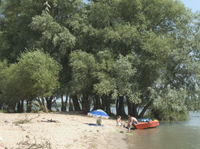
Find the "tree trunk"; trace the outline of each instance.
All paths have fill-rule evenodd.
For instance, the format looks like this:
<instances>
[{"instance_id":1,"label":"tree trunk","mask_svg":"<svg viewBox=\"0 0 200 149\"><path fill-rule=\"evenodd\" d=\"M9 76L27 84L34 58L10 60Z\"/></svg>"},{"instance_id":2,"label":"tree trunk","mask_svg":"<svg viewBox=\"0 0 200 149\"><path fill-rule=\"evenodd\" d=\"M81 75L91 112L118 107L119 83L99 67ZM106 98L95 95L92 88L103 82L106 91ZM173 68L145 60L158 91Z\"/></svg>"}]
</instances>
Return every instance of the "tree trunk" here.
<instances>
[{"instance_id":1,"label":"tree trunk","mask_svg":"<svg viewBox=\"0 0 200 149\"><path fill-rule=\"evenodd\" d=\"M65 107L67 108L68 104L68 101L69 97L70 96L66 95L66 100L64 102ZM68 109L64 110L67 111L67 110Z\"/></svg>"},{"instance_id":2,"label":"tree trunk","mask_svg":"<svg viewBox=\"0 0 200 149\"><path fill-rule=\"evenodd\" d=\"M16 109L17 103L10 103L8 107L7 106L6 111L9 113L14 113L12 112L16 113L17 112Z\"/></svg>"},{"instance_id":3,"label":"tree trunk","mask_svg":"<svg viewBox=\"0 0 200 149\"><path fill-rule=\"evenodd\" d=\"M52 101L53 97L52 95L49 99L48 97L45 98L47 103L47 109L50 111L52 111L51 106L52 108Z\"/></svg>"},{"instance_id":4,"label":"tree trunk","mask_svg":"<svg viewBox=\"0 0 200 149\"><path fill-rule=\"evenodd\" d=\"M28 101L27 100L26 110L27 112L31 112L32 102L32 100Z\"/></svg>"},{"instance_id":5,"label":"tree trunk","mask_svg":"<svg viewBox=\"0 0 200 149\"><path fill-rule=\"evenodd\" d=\"M138 116L138 110L137 112L138 105L133 103L132 104L133 114L131 115L137 118Z\"/></svg>"},{"instance_id":6,"label":"tree trunk","mask_svg":"<svg viewBox=\"0 0 200 149\"><path fill-rule=\"evenodd\" d=\"M42 103L40 99L39 98L35 98L35 99L39 104L41 108L42 104Z\"/></svg>"},{"instance_id":7,"label":"tree trunk","mask_svg":"<svg viewBox=\"0 0 200 149\"><path fill-rule=\"evenodd\" d=\"M61 111L66 111L66 106L64 101L63 94L61 96Z\"/></svg>"},{"instance_id":8,"label":"tree trunk","mask_svg":"<svg viewBox=\"0 0 200 149\"><path fill-rule=\"evenodd\" d=\"M119 115L119 99L117 97L116 104L116 114Z\"/></svg>"},{"instance_id":9,"label":"tree trunk","mask_svg":"<svg viewBox=\"0 0 200 149\"><path fill-rule=\"evenodd\" d=\"M71 99L72 98L75 111L81 111L80 107L77 96L75 95L71 95Z\"/></svg>"},{"instance_id":10,"label":"tree trunk","mask_svg":"<svg viewBox=\"0 0 200 149\"><path fill-rule=\"evenodd\" d=\"M52 103L54 106L57 112L59 111L59 109L57 105L56 100L55 99Z\"/></svg>"},{"instance_id":11,"label":"tree trunk","mask_svg":"<svg viewBox=\"0 0 200 149\"><path fill-rule=\"evenodd\" d=\"M88 98L88 94L83 94L82 105L82 109L85 113L86 112L90 111L90 104Z\"/></svg>"},{"instance_id":12,"label":"tree trunk","mask_svg":"<svg viewBox=\"0 0 200 149\"><path fill-rule=\"evenodd\" d=\"M0 104L0 110L4 111L3 110L3 104Z\"/></svg>"},{"instance_id":13,"label":"tree trunk","mask_svg":"<svg viewBox=\"0 0 200 149\"><path fill-rule=\"evenodd\" d=\"M45 99L46 98L42 97L42 101L44 109L42 110L45 110L46 114L48 112L47 107L45 101Z\"/></svg>"},{"instance_id":14,"label":"tree trunk","mask_svg":"<svg viewBox=\"0 0 200 149\"><path fill-rule=\"evenodd\" d=\"M101 109L104 110L105 110L105 100L102 96L101 101L102 99L102 105Z\"/></svg>"},{"instance_id":15,"label":"tree trunk","mask_svg":"<svg viewBox=\"0 0 200 149\"><path fill-rule=\"evenodd\" d=\"M73 111L73 105L71 97L70 96L69 103L69 111Z\"/></svg>"},{"instance_id":16,"label":"tree trunk","mask_svg":"<svg viewBox=\"0 0 200 149\"><path fill-rule=\"evenodd\" d=\"M96 104L96 100L94 96L92 99L93 99L93 107L92 111L95 110L97 110Z\"/></svg>"},{"instance_id":17,"label":"tree trunk","mask_svg":"<svg viewBox=\"0 0 200 149\"><path fill-rule=\"evenodd\" d=\"M18 104L17 109L18 113L23 113L23 108L24 106L23 101L24 100L18 102Z\"/></svg>"},{"instance_id":18,"label":"tree trunk","mask_svg":"<svg viewBox=\"0 0 200 149\"><path fill-rule=\"evenodd\" d=\"M127 98L128 111L128 115L133 115L133 109L132 104Z\"/></svg>"},{"instance_id":19,"label":"tree trunk","mask_svg":"<svg viewBox=\"0 0 200 149\"><path fill-rule=\"evenodd\" d=\"M126 116L126 115L124 107L124 96L119 96L119 114L117 115L125 116Z\"/></svg>"},{"instance_id":20,"label":"tree trunk","mask_svg":"<svg viewBox=\"0 0 200 149\"><path fill-rule=\"evenodd\" d=\"M150 102L145 106L141 112L138 117L141 118L145 115L144 114L149 107L153 104L153 100L150 100L152 101L148 101Z\"/></svg>"},{"instance_id":21,"label":"tree trunk","mask_svg":"<svg viewBox=\"0 0 200 149\"><path fill-rule=\"evenodd\" d=\"M84 95L81 99L83 99L81 101L82 111L86 111L86 106L85 103L86 105L85 101L84 97L85 99Z\"/></svg>"},{"instance_id":22,"label":"tree trunk","mask_svg":"<svg viewBox=\"0 0 200 149\"><path fill-rule=\"evenodd\" d=\"M66 95L66 99L64 101L64 97L62 93L61 98L61 111L67 111L67 105L68 99L68 95Z\"/></svg>"},{"instance_id":23,"label":"tree trunk","mask_svg":"<svg viewBox=\"0 0 200 149\"><path fill-rule=\"evenodd\" d=\"M21 105L21 111L24 112L24 100L22 100Z\"/></svg>"},{"instance_id":24,"label":"tree trunk","mask_svg":"<svg viewBox=\"0 0 200 149\"><path fill-rule=\"evenodd\" d=\"M20 100L17 104L17 112L20 113L21 113L20 109L22 108L20 108L21 104L20 106Z\"/></svg>"},{"instance_id":25,"label":"tree trunk","mask_svg":"<svg viewBox=\"0 0 200 149\"><path fill-rule=\"evenodd\" d=\"M105 97L106 103L106 112L109 116L111 114L110 107L110 99L111 97L106 95Z\"/></svg>"},{"instance_id":26,"label":"tree trunk","mask_svg":"<svg viewBox=\"0 0 200 149\"><path fill-rule=\"evenodd\" d=\"M98 95L95 95L96 107L96 109L101 109L101 105L100 98Z\"/></svg>"},{"instance_id":27,"label":"tree trunk","mask_svg":"<svg viewBox=\"0 0 200 149\"><path fill-rule=\"evenodd\" d=\"M90 107L91 101L90 102L88 93L87 96L88 98L87 98L86 111L89 112L90 111Z\"/></svg>"}]
</instances>

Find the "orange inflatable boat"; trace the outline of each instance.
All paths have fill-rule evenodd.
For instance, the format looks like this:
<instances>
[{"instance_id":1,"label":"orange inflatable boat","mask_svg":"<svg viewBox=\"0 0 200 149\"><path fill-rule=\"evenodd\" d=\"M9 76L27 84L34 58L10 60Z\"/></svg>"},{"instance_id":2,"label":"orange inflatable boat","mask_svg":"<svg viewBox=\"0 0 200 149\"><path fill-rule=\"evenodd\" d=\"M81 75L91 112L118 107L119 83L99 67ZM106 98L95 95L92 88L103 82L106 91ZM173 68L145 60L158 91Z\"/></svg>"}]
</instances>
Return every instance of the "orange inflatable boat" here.
<instances>
[{"instance_id":1,"label":"orange inflatable boat","mask_svg":"<svg viewBox=\"0 0 200 149\"><path fill-rule=\"evenodd\" d=\"M159 126L159 121L157 120L153 120L149 118L140 118L142 119L138 119L138 123L137 124L133 124L134 127L138 129L142 129L153 128Z\"/></svg>"}]
</instances>

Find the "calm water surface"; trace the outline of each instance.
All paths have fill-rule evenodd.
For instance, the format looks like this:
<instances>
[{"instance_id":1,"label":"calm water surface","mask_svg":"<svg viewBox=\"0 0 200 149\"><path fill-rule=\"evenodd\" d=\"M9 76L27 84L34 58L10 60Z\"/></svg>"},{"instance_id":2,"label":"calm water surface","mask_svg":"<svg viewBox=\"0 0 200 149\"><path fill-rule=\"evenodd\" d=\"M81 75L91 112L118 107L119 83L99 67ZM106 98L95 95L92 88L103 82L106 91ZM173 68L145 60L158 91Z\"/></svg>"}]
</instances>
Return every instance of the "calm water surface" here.
<instances>
[{"instance_id":1,"label":"calm water surface","mask_svg":"<svg viewBox=\"0 0 200 149\"><path fill-rule=\"evenodd\" d=\"M134 134L132 135L127 135L124 139L127 143L129 149L200 149L200 113L190 113L190 118L188 121L182 122L172 122L171 124L166 122L160 122L160 126L156 128L141 130L130 130L130 133Z\"/></svg>"}]
</instances>

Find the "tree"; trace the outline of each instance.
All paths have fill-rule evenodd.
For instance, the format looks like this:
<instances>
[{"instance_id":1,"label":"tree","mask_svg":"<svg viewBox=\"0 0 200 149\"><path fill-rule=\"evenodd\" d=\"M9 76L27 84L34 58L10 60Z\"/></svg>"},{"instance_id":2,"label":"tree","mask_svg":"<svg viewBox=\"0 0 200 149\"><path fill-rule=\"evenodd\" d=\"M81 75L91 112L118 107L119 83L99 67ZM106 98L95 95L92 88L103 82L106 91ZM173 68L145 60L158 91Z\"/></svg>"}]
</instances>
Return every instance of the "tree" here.
<instances>
[{"instance_id":1,"label":"tree","mask_svg":"<svg viewBox=\"0 0 200 149\"><path fill-rule=\"evenodd\" d=\"M175 120L179 120L183 118L179 116L188 114L187 109L186 101L188 98L187 91L181 88L178 90L174 89L170 89L169 87L165 89L160 91L159 93L152 91L151 90L152 97L154 100L154 107L153 111L154 117L155 117L161 120L171 120L169 121Z\"/></svg>"},{"instance_id":2,"label":"tree","mask_svg":"<svg viewBox=\"0 0 200 149\"><path fill-rule=\"evenodd\" d=\"M60 73L60 81L65 89L64 94L68 94L65 92L69 92L69 86L67 86L67 82L69 82L70 78L69 58L69 54L73 48L76 41L76 37L71 34L71 27L73 23L76 23L77 19L73 21L75 13L80 14L82 5L82 1L50 0L36 0L32 1L20 0L14 1L4 1L2 8L2 21L0 39L1 37L0 46L1 46L0 55L1 60L6 59L11 63L16 62L17 58L25 49L34 50L35 48L42 49L47 52L55 59L63 65L63 69Z\"/></svg>"},{"instance_id":3,"label":"tree","mask_svg":"<svg viewBox=\"0 0 200 149\"><path fill-rule=\"evenodd\" d=\"M18 76L16 70L17 70L16 67L17 67L16 64L9 66L6 61L4 61L0 63L1 68L0 73L0 84L1 82L0 90L1 92L0 97L0 101L1 105L5 105L8 111L15 111L16 105L20 100L20 98L24 97L23 94L25 92L20 92L20 90L18 84L18 82L21 80L16 76Z\"/></svg>"},{"instance_id":4,"label":"tree","mask_svg":"<svg viewBox=\"0 0 200 149\"><path fill-rule=\"evenodd\" d=\"M181 90L187 91L187 99L184 101L188 109L199 109L199 80L198 76L199 70L199 14L195 15L185 8L183 4L177 0L115 0L111 1L101 0L93 0L89 3L85 3L79 0L70 1L66 0L44 0L26 1L3 1L2 10L0 41L0 59L6 59L10 63L17 62L17 58L20 54L27 46L30 51L36 48L42 49L62 65L63 69L59 72L59 81L61 84L61 88L57 88L57 94L61 94L62 97L66 95L66 100L62 100L63 105L62 110L65 110L68 97L73 103L70 109L80 110L80 102L84 111L90 110L90 104L93 100L94 105L94 109L98 107L104 109L109 113L109 104L116 102L117 114L124 115L124 102L127 102L129 114L138 117L143 117L148 108L154 108L154 101L158 102L161 93L163 93L162 99L169 99L169 93L177 97ZM51 98L48 98L48 103L50 103ZM177 98L173 98L173 104ZM137 111L142 107L142 111Z\"/></svg>"},{"instance_id":5,"label":"tree","mask_svg":"<svg viewBox=\"0 0 200 149\"><path fill-rule=\"evenodd\" d=\"M56 60L61 64L63 68L60 73L59 81L60 81L63 87L59 89L62 92L61 97L63 100L63 95L66 96L66 100L61 102L63 103L62 110L65 110L67 101L69 95L75 97L71 99L76 103L77 103L76 95L70 94L70 87L69 83L71 79L71 69L69 65L69 57L70 53L78 48L76 47L78 39L77 38L80 34L77 28L80 24L83 28L82 22L84 22L84 3L79 0L72 1L60 0L56 1L55 5L49 4L51 7L47 13L47 11L43 11L42 15L38 15L34 17L32 22L30 26L33 30L42 34L35 43L34 46L39 48L43 48L47 52ZM75 109L80 110L78 104L73 104L76 105Z\"/></svg>"},{"instance_id":6,"label":"tree","mask_svg":"<svg viewBox=\"0 0 200 149\"><path fill-rule=\"evenodd\" d=\"M9 63L15 63L17 59L21 52L25 51L26 48L30 50L30 49L34 48L33 46L34 42L38 39L40 35L39 33L32 30L29 26L31 22L33 17L42 13L42 10L44 10L43 4L44 4L46 0L37 0L35 1L31 0L25 1L27 0L13 0L9 1L3 1L1 12L1 18L3 22L1 26L1 32L0 37L1 39L0 44L1 48L0 53L0 59L2 60L7 59Z\"/></svg>"},{"instance_id":7,"label":"tree","mask_svg":"<svg viewBox=\"0 0 200 149\"><path fill-rule=\"evenodd\" d=\"M108 113L110 113L110 103L111 103L110 99L115 99L121 96L128 95L132 101L137 99L133 97L134 93L131 89L132 84L130 82L131 77L133 76L136 71L132 67L132 62L134 58L133 55L128 55L124 58L121 54L117 60L113 59L112 53L108 50L104 51L100 51L94 58L94 55L81 51L72 52L70 59L71 64L72 68L72 73L73 79L71 83L72 87L72 91L74 91L82 95L86 94L91 95L94 93L100 97L101 97L103 101L106 105L102 106L103 110L105 108ZM88 105L88 99L87 101L83 98L82 104L84 105ZM116 108L121 110L124 108ZM84 109L83 105L83 111L88 108Z\"/></svg>"},{"instance_id":8,"label":"tree","mask_svg":"<svg viewBox=\"0 0 200 149\"><path fill-rule=\"evenodd\" d=\"M161 90L164 93L161 99L160 97L161 103L164 97L165 100L169 99L169 103L172 102L169 98L168 94L174 94L174 97L177 97L177 95L181 94L185 95L184 98L178 99L174 99L173 102L169 107L174 105L174 104L182 99L182 103L181 107L177 107L178 109L187 107L187 110L199 110L200 107L199 104L200 103L198 95L199 95L199 79L198 75L200 70L199 67L199 34L198 15L194 15L189 10L182 18L177 26L179 26L179 31L173 34L174 39L172 44L174 45L171 53L166 58L163 65L164 67L162 72L157 81L157 90L158 94L156 98L161 96L160 95ZM186 93L179 92L183 89ZM184 25L181 23L183 22L187 23ZM168 116L162 118L168 119ZM154 111L155 113L159 113L155 110ZM185 113L184 110L180 113ZM170 91L165 91L170 89ZM161 114L159 117L163 116ZM157 110L160 111L160 109ZM175 111L175 109L172 110Z\"/></svg>"},{"instance_id":9,"label":"tree","mask_svg":"<svg viewBox=\"0 0 200 149\"><path fill-rule=\"evenodd\" d=\"M132 67L132 64L134 60L134 53L124 56L120 54L119 55L115 60L115 58L111 52L107 50L103 51L100 51L97 55L97 64L98 62L97 68L98 68L95 74L96 78L98 78L98 82L94 85L94 89L97 94L106 98L106 110L109 114L110 112L110 107L111 99L117 100L116 103L116 108L117 114L124 115L125 115L124 107L123 100L124 102L123 96L128 96L130 100L137 102L138 98L134 98L135 96L135 92L131 89L135 88L131 82L132 76L133 78L136 73L136 69ZM119 100L119 105L118 103Z\"/></svg>"},{"instance_id":10,"label":"tree","mask_svg":"<svg viewBox=\"0 0 200 149\"><path fill-rule=\"evenodd\" d=\"M177 1L169 0L165 1L151 0L140 1L142 0L126 1L94 1L89 4L90 8L88 19L92 26L90 32L92 32L89 40L93 42L87 49L95 49L87 52L94 52L95 55L99 51L104 51L105 48L109 49L115 62L120 54L124 57L134 52L134 60L132 63L132 69L136 69L137 72L132 77L129 83L132 85L132 90L135 94L135 101L125 94L124 96L127 96L129 106L131 109L129 112L137 117L142 117L147 109L152 105L153 101L150 97L150 92L149 87L156 88L156 82L164 68L163 65L166 61L166 57L171 54L174 45L171 41L173 38L173 34L178 31L180 22L181 22L183 26L188 24L180 19L186 14L186 10L183 4ZM137 113L138 107L143 107L142 113ZM125 89L130 88L126 85ZM137 101L141 101L140 105ZM105 11L101 11L104 9L105 7Z\"/></svg>"},{"instance_id":11,"label":"tree","mask_svg":"<svg viewBox=\"0 0 200 149\"><path fill-rule=\"evenodd\" d=\"M96 79L95 78L93 75L94 72L96 72L96 68L97 70L95 59L93 55L82 51L75 51L71 53L70 58L70 65L72 68L72 78L73 78L70 83L71 87L71 93L74 94L81 94L82 96L82 103L81 101L83 111L90 111L90 108L89 95L92 95L93 85Z\"/></svg>"},{"instance_id":12,"label":"tree","mask_svg":"<svg viewBox=\"0 0 200 149\"><path fill-rule=\"evenodd\" d=\"M11 64L10 66L6 68L2 71L0 76L2 84L4 82L7 82L6 83L2 88L2 93L3 91L2 97L6 97L6 102L10 102L17 99L17 102L13 102L13 104L18 102L20 100L24 100L31 101L36 98L40 99L41 98L46 111L47 111L46 104L44 98L45 97L51 96L55 88L59 87L58 79L58 75L61 68L61 66L47 54L45 54L39 50L35 50L37 51L30 52L26 52L22 53L20 58L18 58L18 63Z\"/></svg>"}]
</instances>

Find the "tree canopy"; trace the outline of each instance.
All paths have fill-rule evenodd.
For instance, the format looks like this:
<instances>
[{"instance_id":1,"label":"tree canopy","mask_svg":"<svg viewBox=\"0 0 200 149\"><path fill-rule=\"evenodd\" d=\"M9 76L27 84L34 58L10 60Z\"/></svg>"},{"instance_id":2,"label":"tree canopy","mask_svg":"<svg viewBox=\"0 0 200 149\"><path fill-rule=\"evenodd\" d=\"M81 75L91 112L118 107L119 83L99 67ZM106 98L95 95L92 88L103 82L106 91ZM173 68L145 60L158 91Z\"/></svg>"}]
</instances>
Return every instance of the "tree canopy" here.
<instances>
[{"instance_id":1,"label":"tree canopy","mask_svg":"<svg viewBox=\"0 0 200 149\"><path fill-rule=\"evenodd\" d=\"M45 96L48 105L52 103L52 98L59 96L62 98L62 109L66 109L66 103L70 104L70 110L82 110L86 112L91 110L91 105L93 105L93 109L101 108L110 114L110 104L115 102L117 114L122 115L129 114L138 117L143 117L147 109L153 109L152 115L159 117L156 111L168 111L168 116L170 112L181 113L187 113L188 110L199 110L199 40L199 13L193 13L188 9L178 0L95 0L87 1L75 0L71 1L67 0L31 0L27 1L21 0L2 1L1 7L0 36L0 56L2 68L10 68L0 71L7 77L15 71L14 67L20 67L21 73L29 75L27 71L32 63L36 63L34 67L38 67L42 63L45 56L38 57L38 61L31 61L32 57L26 52L30 57L23 60L23 53L27 48L29 52L39 48L35 53L42 51L57 62L47 66L43 65L43 70L38 69L32 79L38 81L34 84L31 79L24 84L25 86L19 84L28 78L19 78L13 82L8 81L9 87L13 87L11 90L18 93L18 89L23 88L31 90L28 96L38 97ZM59 70L59 85L54 86L57 80L47 80L56 75ZM52 67L53 74L48 74L45 68ZM125 102L128 107L128 113L125 113L124 108ZM18 100L22 100L22 93L18 96ZM63 95L67 96L66 101L63 101ZM63 66L61 70L57 63ZM171 115L170 119L177 119ZM38 87L43 90L38 92ZM167 107L163 103L169 103Z\"/></svg>"},{"instance_id":2,"label":"tree canopy","mask_svg":"<svg viewBox=\"0 0 200 149\"><path fill-rule=\"evenodd\" d=\"M6 103L7 103L11 104L13 109L15 109L15 104L21 100L33 100L33 99L46 97L52 95L55 89L59 87L58 76L61 69L61 68L60 64L50 57L49 54L44 54L42 51L39 50L31 52L26 52L22 53L20 58L18 58L18 62L9 65L4 62L1 63L0 82L0 84L2 84L0 88L1 92L2 92L0 100Z\"/></svg>"}]
</instances>

